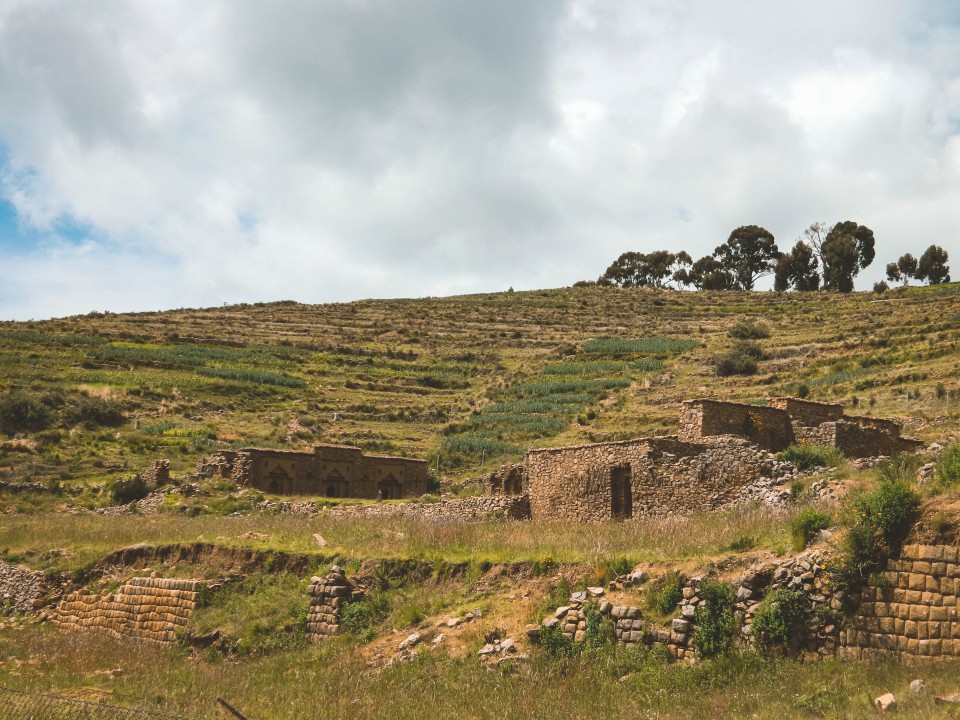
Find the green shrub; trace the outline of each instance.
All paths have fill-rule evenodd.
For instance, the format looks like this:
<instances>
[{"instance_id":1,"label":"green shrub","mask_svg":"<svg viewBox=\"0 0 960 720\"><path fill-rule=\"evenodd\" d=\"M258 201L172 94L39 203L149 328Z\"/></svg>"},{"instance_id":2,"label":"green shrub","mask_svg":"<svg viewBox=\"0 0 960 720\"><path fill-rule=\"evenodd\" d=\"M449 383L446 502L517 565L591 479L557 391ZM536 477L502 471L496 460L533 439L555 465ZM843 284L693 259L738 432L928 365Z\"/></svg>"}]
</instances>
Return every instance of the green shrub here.
<instances>
[{"instance_id":1,"label":"green shrub","mask_svg":"<svg viewBox=\"0 0 960 720\"><path fill-rule=\"evenodd\" d=\"M825 567L830 583L835 591L841 591L846 610L852 610L850 600L862 587L870 573L881 567L882 563L900 544L916 518L921 498L908 482L900 481L881 481L872 492L854 495L849 498L840 521L848 529L843 544L837 552L825 556Z\"/></svg>"},{"instance_id":2,"label":"green shrub","mask_svg":"<svg viewBox=\"0 0 960 720\"><path fill-rule=\"evenodd\" d=\"M790 530L793 547L795 551L802 551L818 532L829 527L831 522L831 516L827 513L811 508L806 508L796 515L791 523Z\"/></svg>"},{"instance_id":3,"label":"green shrub","mask_svg":"<svg viewBox=\"0 0 960 720\"><path fill-rule=\"evenodd\" d=\"M18 433L37 432L44 430L51 424L52 416L48 405L42 397L24 392L14 392L0 397L0 431L8 435L14 435Z\"/></svg>"},{"instance_id":4,"label":"green shrub","mask_svg":"<svg viewBox=\"0 0 960 720\"><path fill-rule=\"evenodd\" d=\"M149 489L144 479L139 475L125 479L116 479L110 482L107 487L110 499L116 505L123 505L143 499L149 494Z\"/></svg>"},{"instance_id":5,"label":"green shrub","mask_svg":"<svg viewBox=\"0 0 960 720\"><path fill-rule=\"evenodd\" d=\"M735 590L731 585L713 580L704 580L697 591L702 603L697 608L695 617L696 623L692 639L693 646L699 656L703 658L714 657L728 652L732 646L736 630L736 625L733 610L735 599Z\"/></svg>"},{"instance_id":6,"label":"green shrub","mask_svg":"<svg viewBox=\"0 0 960 720\"><path fill-rule=\"evenodd\" d=\"M368 642L376 637L377 629L389 615L391 608L388 597L382 593L378 593L362 600L345 604L342 609L340 621L343 632L351 635L361 642Z\"/></svg>"},{"instance_id":7,"label":"green shrub","mask_svg":"<svg viewBox=\"0 0 960 720\"><path fill-rule=\"evenodd\" d=\"M837 467L844 459L843 453L837 448L831 445L805 444L792 444L778 455L780 459L791 462L800 470L807 470L817 467Z\"/></svg>"},{"instance_id":8,"label":"green shrub","mask_svg":"<svg viewBox=\"0 0 960 720\"><path fill-rule=\"evenodd\" d=\"M539 644L550 656L565 658L569 658L579 654L582 649L582 644L574 642L562 632L559 625L551 627L540 627Z\"/></svg>"},{"instance_id":9,"label":"green shrub","mask_svg":"<svg viewBox=\"0 0 960 720\"><path fill-rule=\"evenodd\" d=\"M743 340L756 340L770 338L770 333L766 326L755 320L742 320L729 329L728 335L733 338Z\"/></svg>"},{"instance_id":10,"label":"green shrub","mask_svg":"<svg viewBox=\"0 0 960 720\"><path fill-rule=\"evenodd\" d=\"M681 576L675 572L671 572L658 579L651 584L646 599L646 607L664 616L671 614L681 600L683 586Z\"/></svg>"},{"instance_id":11,"label":"green shrub","mask_svg":"<svg viewBox=\"0 0 960 720\"><path fill-rule=\"evenodd\" d=\"M114 427L122 424L125 419L119 406L104 399L95 397L80 396L68 404L64 410L64 420L69 426L81 425L87 429L94 429L101 426Z\"/></svg>"},{"instance_id":12,"label":"green shrub","mask_svg":"<svg viewBox=\"0 0 960 720\"><path fill-rule=\"evenodd\" d=\"M960 480L960 442L953 442L942 449L935 463L935 476L937 485L945 488L956 485Z\"/></svg>"},{"instance_id":13,"label":"green shrub","mask_svg":"<svg viewBox=\"0 0 960 720\"><path fill-rule=\"evenodd\" d=\"M587 648L595 650L602 647L611 646L614 641L615 635L613 622L609 619L603 617L596 605L591 603L584 607L584 613L586 617L586 625L584 637L584 643Z\"/></svg>"},{"instance_id":14,"label":"green shrub","mask_svg":"<svg viewBox=\"0 0 960 720\"><path fill-rule=\"evenodd\" d=\"M766 596L755 613L752 625L754 643L763 654L767 654L775 647L789 648L796 645L801 638L811 614L811 605L809 595L801 590L782 588L774 591Z\"/></svg>"},{"instance_id":15,"label":"green shrub","mask_svg":"<svg viewBox=\"0 0 960 720\"><path fill-rule=\"evenodd\" d=\"M718 376L725 377L736 375L746 376L758 373L758 365L756 361L751 358L728 353L715 359L715 368Z\"/></svg>"}]
</instances>

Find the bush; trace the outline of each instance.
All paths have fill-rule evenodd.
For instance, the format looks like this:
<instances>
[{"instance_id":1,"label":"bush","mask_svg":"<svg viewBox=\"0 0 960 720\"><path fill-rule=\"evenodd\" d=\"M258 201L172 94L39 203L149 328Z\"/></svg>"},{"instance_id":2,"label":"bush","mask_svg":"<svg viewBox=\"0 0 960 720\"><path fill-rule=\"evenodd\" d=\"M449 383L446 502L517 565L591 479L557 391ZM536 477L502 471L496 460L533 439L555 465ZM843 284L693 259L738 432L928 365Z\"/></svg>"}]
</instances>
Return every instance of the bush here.
<instances>
[{"instance_id":1,"label":"bush","mask_svg":"<svg viewBox=\"0 0 960 720\"><path fill-rule=\"evenodd\" d=\"M755 320L742 320L736 324L728 331L728 335L733 338L743 340L755 340L770 338L770 333L766 326Z\"/></svg>"},{"instance_id":2,"label":"bush","mask_svg":"<svg viewBox=\"0 0 960 720\"><path fill-rule=\"evenodd\" d=\"M654 582L650 587L646 600L647 608L665 616L672 613L682 598L682 580L679 573L671 572Z\"/></svg>"},{"instance_id":3,"label":"bush","mask_svg":"<svg viewBox=\"0 0 960 720\"><path fill-rule=\"evenodd\" d=\"M732 646L736 628L733 611L735 592L732 586L718 581L706 580L700 586L698 592L701 602L696 611L696 623L692 639L693 645L698 655L703 658L714 657L728 652Z\"/></svg>"},{"instance_id":4,"label":"bush","mask_svg":"<svg viewBox=\"0 0 960 720\"><path fill-rule=\"evenodd\" d=\"M955 485L960 481L960 442L955 442L948 445L940 452L935 463L935 476L937 484L942 487L947 487Z\"/></svg>"},{"instance_id":5,"label":"bush","mask_svg":"<svg viewBox=\"0 0 960 720\"><path fill-rule=\"evenodd\" d=\"M779 454L780 459L791 462L800 470L807 470L817 467L837 467L844 459L843 453L837 448L830 445L808 444L792 444Z\"/></svg>"},{"instance_id":6,"label":"bush","mask_svg":"<svg viewBox=\"0 0 960 720\"><path fill-rule=\"evenodd\" d=\"M149 494L149 489L144 479L139 475L128 479L116 479L109 483L108 488L108 492L112 502L116 505L123 505L143 499Z\"/></svg>"},{"instance_id":7,"label":"bush","mask_svg":"<svg viewBox=\"0 0 960 720\"><path fill-rule=\"evenodd\" d=\"M763 654L768 654L771 649L778 646L786 649L797 644L801 638L811 614L811 605L809 596L801 590L782 588L774 591L766 596L755 613L752 625L754 643Z\"/></svg>"},{"instance_id":8,"label":"bush","mask_svg":"<svg viewBox=\"0 0 960 720\"><path fill-rule=\"evenodd\" d=\"M24 392L13 392L0 398L0 431L8 435L14 435L18 433L37 432L44 430L51 424L52 418L50 409L42 397Z\"/></svg>"},{"instance_id":9,"label":"bush","mask_svg":"<svg viewBox=\"0 0 960 720\"><path fill-rule=\"evenodd\" d=\"M581 644L575 643L561 631L559 626L552 627L540 627L539 644L547 653L555 657L572 657L578 654L582 648Z\"/></svg>"},{"instance_id":10,"label":"bush","mask_svg":"<svg viewBox=\"0 0 960 720\"><path fill-rule=\"evenodd\" d=\"M80 425L87 429L93 429L101 426L114 427L122 424L125 419L122 412L118 406L103 399L94 397L80 396L79 398L68 404L64 412L64 419L69 426Z\"/></svg>"},{"instance_id":11,"label":"bush","mask_svg":"<svg viewBox=\"0 0 960 720\"><path fill-rule=\"evenodd\" d=\"M714 363L717 375L723 377L738 375L746 376L758 373L758 365L756 361L749 357L736 355L732 353L728 353L715 359Z\"/></svg>"},{"instance_id":12,"label":"bush","mask_svg":"<svg viewBox=\"0 0 960 720\"><path fill-rule=\"evenodd\" d=\"M831 522L831 516L827 513L811 508L807 508L798 513L791 523L790 530L794 551L802 551L818 532L829 527Z\"/></svg>"},{"instance_id":13,"label":"bush","mask_svg":"<svg viewBox=\"0 0 960 720\"><path fill-rule=\"evenodd\" d=\"M889 285L884 281L878 281L873 286L873 292L876 294L882 294L888 290L889 290Z\"/></svg>"},{"instance_id":14,"label":"bush","mask_svg":"<svg viewBox=\"0 0 960 720\"><path fill-rule=\"evenodd\" d=\"M345 604L341 612L341 627L344 632L352 635L361 642L368 642L376 637L378 626L382 624L390 612L390 601L384 594L376 594L363 600Z\"/></svg>"},{"instance_id":15,"label":"bush","mask_svg":"<svg viewBox=\"0 0 960 720\"><path fill-rule=\"evenodd\" d=\"M916 518L921 498L909 483L902 481L881 481L872 492L850 497L840 521L848 530L841 551L826 555L825 566L833 589L842 593L847 610L851 609L850 596L858 592L871 572L879 568L884 560L900 545Z\"/></svg>"}]
</instances>

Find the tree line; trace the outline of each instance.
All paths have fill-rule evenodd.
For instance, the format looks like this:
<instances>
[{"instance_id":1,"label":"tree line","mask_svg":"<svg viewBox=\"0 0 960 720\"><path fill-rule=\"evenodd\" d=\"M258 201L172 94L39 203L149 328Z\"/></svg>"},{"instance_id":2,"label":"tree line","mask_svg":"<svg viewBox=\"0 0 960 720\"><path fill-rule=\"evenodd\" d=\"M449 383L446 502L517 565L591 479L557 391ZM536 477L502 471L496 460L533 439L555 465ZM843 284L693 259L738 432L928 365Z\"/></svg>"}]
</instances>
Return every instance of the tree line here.
<instances>
[{"instance_id":1,"label":"tree line","mask_svg":"<svg viewBox=\"0 0 960 720\"><path fill-rule=\"evenodd\" d=\"M818 222L807 228L789 252L781 252L772 233L757 224L737 227L724 243L715 248L714 253L695 260L685 251L673 252L662 250L647 253L627 252L618 257L595 282L581 281L576 286L592 284L625 287L693 287L699 290L751 290L761 277L774 275L774 290L852 292L854 285L854 278L875 260L875 241L872 229L852 221L842 221L831 226ZM911 278L931 285L949 282L948 253L939 246L931 244L918 260L910 252L886 266L888 280L907 283ZM877 291L886 290L886 282L875 285Z\"/></svg>"}]
</instances>

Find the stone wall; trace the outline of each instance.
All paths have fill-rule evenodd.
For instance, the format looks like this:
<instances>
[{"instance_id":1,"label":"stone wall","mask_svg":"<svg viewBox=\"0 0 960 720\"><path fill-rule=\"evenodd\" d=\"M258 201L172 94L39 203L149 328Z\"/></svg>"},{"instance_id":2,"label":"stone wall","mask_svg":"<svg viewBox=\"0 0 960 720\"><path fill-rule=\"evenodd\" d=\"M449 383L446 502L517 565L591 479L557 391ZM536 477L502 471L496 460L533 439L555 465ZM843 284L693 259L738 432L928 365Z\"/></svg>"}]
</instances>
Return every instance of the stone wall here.
<instances>
[{"instance_id":1,"label":"stone wall","mask_svg":"<svg viewBox=\"0 0 960 720\"><path fill-rule=\"evenodd\" d=\"M170 643L176 639L176 631L187 623L195 608L201 583L195 580L134 577L113 593L96 594L85 588L63 596L53 616L54 623L64 630L100 630L116 638L128 637L155 643Z\"/></svg>"},{"instance_id":2,"label":"stone wall","mask_svg":"<svg viewBox=\"0 0 960 720\"><path fill-rule=\"evenodd\" d=\"M41 606L44 593L44 581L45 577L43 573L0 561L0 612L6 611L20 614L32 612Z\"/></svg>"},{"instance_id":3,"label":"stone wall","mask_svg":"<svg viewBox=\"0 0 960 720\"><path fill-rule=\"evenodd\" d=\"M236 483L272 493L374 499L378 497L389 499L416 497L426 493L429 475L426 462L418 459L377 455L364 455L358 447L318 444L310 451L300 451L248 448L234 452L221 452L198 462L196 473L200 477L228 476Z\"/></svg>"},{"instance_id":4,"label":"stone wall","mask_svg":"<svg viewBox=\"0 0 960 720\"><path fill-rule=\"evenodd\" d=\"M769 400L769 406L786 412L792 420L803 426L812 427L828 422L840 420L843 416L843 409L841 405L832 403L825 403L806 400L798 398L774 398Z\"/></svg>"},{"instance_id":5,"label":"stone wall","mask_svg":"<svg viewBox=\"0 0 960 720\"><path fill-rule=\"evenodd\" d=\"M434 503L416 502L418 503L359 505L328 508L327 513L334 516L351 516L360 515L367 516L409 518L456 522L468 522L499 518L514 520L525 520L531 517L528 495L497 495L450 499L444 499Z\"/></svg>"},{"instance_id":6,"label":"stone wall","mask_svg":"<svg viewBox=\"0 0 960 720\"><path fill-rule=\"evenodd\" d=\"M767 450L778 451L785 449L793 440L793 430L790 415L780 409L773 407L707 400L695 400L682 403L679 439L688 442L697 443L711 437L729 435L744 438Z\"/></svg>"},{"instance_id":7,"label":"stone wall","mask_svg":"<svg viewBox=\"0 0 960 720\"><path fill-rule=\"evenodd\" d=\"M844 636L844 653L859 658L875 653L896 652L922 656L960 656L960 618L958 614L958 598L960 594L960 561L957 547L948 545L905 545L897 558L889 560L886 570L873 576L864 591L859 609Z\"/></svg>"},{"instance_id":8,"label":"stone wall","mask_svg":"<svg viewBox=\"0 0 960 720\"><path fill-rule=\"evenodd\" d=\"M487 495L518 495L526 493L524 465L520 463L510 465L506 465L480 478Z\"/></svg>"},{"instance_id":9,"label":"stone wall","mask_svg":"<svg viewBox=\"0 0 960 720\"><path fill-rule=\"evenodd\" d=\"M142 473L141 476L148 486L154 488L159 488L169 483L170 479L170 460L162 459L152 463L151 467Z\"/></svg>"},{"instance_id":10,"label":"stone wall","mask_svg":"<svg viewBox=\"0 0 960 720\"><path fill-rule=\"evenodd\" d=\"M589 521L664 516L722 507L735 499L742 488L757 482L769 456L747 441L734 438L721 439L709 444L683 443L674 438L649 438L639 440L530 451L524 460L530 499L531 516L535 519Z\"/></svg>"},{"instance_id":11,"label":"stone wall","mask_svg":"<svg viewBox=\"0 0 960 720\"><path fill-rule=\"evenodd\" d=\"M365 592L346 577L342 568L335 565L327 575L322 578L314 576L308 589L309 605L306 634L309 640L315 642L340 633L342 609L346 603L363 599Z\"/></svg>"}]
</instances>

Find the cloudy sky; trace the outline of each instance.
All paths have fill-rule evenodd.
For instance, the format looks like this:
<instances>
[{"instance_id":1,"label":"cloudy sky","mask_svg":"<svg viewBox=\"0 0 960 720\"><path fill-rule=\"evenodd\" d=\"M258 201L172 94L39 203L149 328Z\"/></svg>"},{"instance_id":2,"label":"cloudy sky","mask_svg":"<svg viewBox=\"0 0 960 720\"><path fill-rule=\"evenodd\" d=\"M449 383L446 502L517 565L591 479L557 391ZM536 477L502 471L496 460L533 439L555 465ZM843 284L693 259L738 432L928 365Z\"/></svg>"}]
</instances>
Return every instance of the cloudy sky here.
<instances>
[{"instance_id":1,"label":"cloudy sky","mask_svg":"<svg viewBox=\"0 0 960 720\"><path fill-rule=\"evenodd\" d=\"M878 260L857 281L865 289L882 276L885 262L935 242L951 251L960 272L960 10L956 0L568 0L182 0L0 0L0 319L42 318L100 310L127 311L286 299L311 302L554 287L594 278L623 250L687 249L694 257L709 252L740 224L763 224L786 250L811 222L854 219L875 230Z\"/></svg>"}]
</instances>

